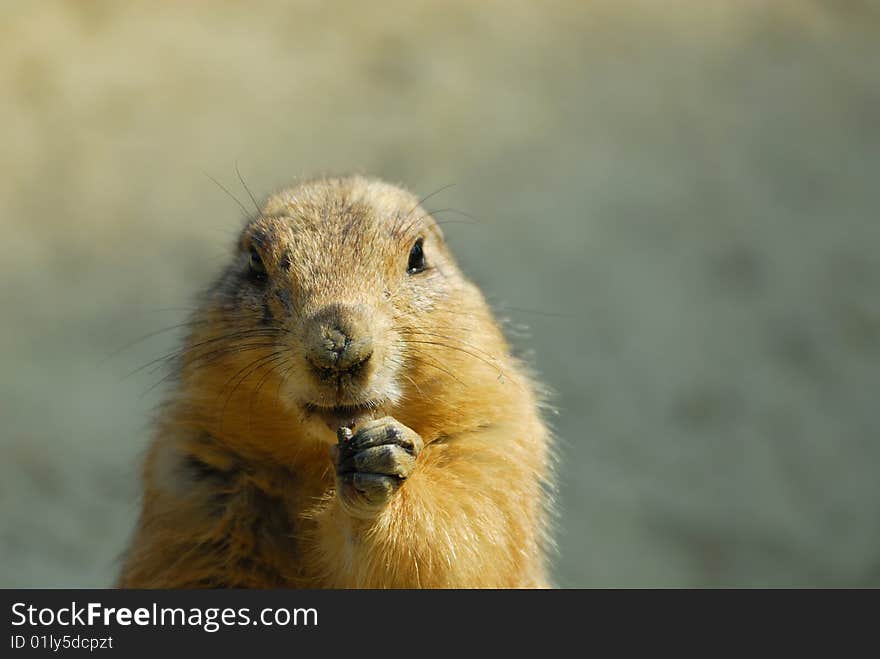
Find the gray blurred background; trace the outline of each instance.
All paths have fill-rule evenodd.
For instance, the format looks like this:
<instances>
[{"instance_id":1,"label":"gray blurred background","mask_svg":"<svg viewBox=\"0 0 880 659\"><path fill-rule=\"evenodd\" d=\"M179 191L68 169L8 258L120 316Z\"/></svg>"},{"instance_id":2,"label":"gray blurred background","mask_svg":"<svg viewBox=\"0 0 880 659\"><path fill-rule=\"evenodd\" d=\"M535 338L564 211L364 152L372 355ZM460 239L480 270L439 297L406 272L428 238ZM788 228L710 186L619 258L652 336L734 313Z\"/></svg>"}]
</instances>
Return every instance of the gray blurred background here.
<instances>
[{"instance_id":1,"label":"gray blurred background","mask_svg":"<svg viewBox=\"0 0 880 659\"><path fill-rule=\"evenodd\" d=\"M0 586L101 586L110 584L137 510L138 470L163 372L125 374L173 348L179 335L166 332L107 357L147 333L181 322L194 296L221 267L242 214L206 173L245 200L234 165L259 197L300 177L325 172L361 172L399 182L422 195L453 183L427 206L459 209L480 222L447 225L447 234L464 267L513 326L515 338L556 393L560 450L559 586L880 585L880 4L848 1L435 2L330 3L38 2L6 0L0 14Z\"/></svg>"}]
</instances>

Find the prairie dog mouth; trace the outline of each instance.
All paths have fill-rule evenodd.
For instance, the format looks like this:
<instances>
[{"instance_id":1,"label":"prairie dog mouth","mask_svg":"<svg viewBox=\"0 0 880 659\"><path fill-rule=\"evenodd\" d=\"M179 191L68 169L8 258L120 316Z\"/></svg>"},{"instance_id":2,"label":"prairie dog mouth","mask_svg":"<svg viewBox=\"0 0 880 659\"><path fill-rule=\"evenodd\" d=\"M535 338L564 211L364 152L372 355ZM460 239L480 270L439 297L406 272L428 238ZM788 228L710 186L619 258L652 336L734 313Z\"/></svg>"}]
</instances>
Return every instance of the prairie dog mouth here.
<instances>
[{"instance_id":1,"label":"prairie dog mouth","mask_svg":"<svg viewBox=\"0 0 880 659\"><path fill-rule=\"evenodd\" d=\"M323 420L330 430L336 432L339 427L346 427L352 429L357 426L376 417L379 413L382 402L370 400L360 404L352 405L344 405L328 407L316 405L312 403L306 403L304 407L307 413Z\"/></svg>"}]
</instances>

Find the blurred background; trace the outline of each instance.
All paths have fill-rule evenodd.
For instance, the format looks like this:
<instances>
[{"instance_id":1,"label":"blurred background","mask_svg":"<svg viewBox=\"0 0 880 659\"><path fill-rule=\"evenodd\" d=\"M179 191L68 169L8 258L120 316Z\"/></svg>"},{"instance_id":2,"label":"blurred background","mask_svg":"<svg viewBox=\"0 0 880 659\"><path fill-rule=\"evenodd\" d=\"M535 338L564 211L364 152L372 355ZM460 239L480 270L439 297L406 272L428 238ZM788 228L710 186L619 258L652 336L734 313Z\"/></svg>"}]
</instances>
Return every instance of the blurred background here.
<instances>
[{"instance_id":1,"label":"blurred background","mask_svg":"<svg viewBox=\"0 0 880 659\"><path fill-rule=\"evenodd\" d=\"M464 269L481 285L555 394L561 451L559 545L553 573L560 586L880 586L880 2L802 0L498 2L396 0L389 2L38 2L6 0L0 14L0 587L103 586L111 584L138 508L138 461L147 443L162 372L127 373L174 348L179 336L172 330L126 348L126 344L183 320L194 297L218 271L240 225L241 211L208 175L245 200L235 166L258 197L302 177L327 172L360 172L402 183L421 196L454 183L429 201L429 209L455 208L480 220L445 227Z\"/></svg>"}]
</instances>

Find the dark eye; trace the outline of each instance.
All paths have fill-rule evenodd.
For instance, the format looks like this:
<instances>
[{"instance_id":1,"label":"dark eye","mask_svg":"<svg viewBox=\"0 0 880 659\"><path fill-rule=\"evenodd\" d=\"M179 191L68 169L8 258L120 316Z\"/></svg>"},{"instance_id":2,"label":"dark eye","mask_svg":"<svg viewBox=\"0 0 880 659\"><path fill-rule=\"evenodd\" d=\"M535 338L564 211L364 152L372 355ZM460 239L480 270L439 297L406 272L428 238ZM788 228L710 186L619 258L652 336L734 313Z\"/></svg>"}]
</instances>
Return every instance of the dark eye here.
<instances>
[{"instance_id":1,"label":"dark eye","mask_svg":"<svg viewBox=\"0 0 880 659\"><path fill-rule=\"evenodd\" d=\"M415 274L421 272L426 268L426 264L423 249L423 239L419 238L412 247L409 257L407 269L407 274Z\"/></svg>"},{"instance_id":2,"label":"dark eye","mask_svg":"<svg viewBox=\"0 0 880 659\"><path fill-rule=\"evenodd\" d=\"M258 282L265 282L268 276L265 266L259 254L255 248L251 248L249 255L249 274L252 279Z\"/></svg>"}]
</instances>

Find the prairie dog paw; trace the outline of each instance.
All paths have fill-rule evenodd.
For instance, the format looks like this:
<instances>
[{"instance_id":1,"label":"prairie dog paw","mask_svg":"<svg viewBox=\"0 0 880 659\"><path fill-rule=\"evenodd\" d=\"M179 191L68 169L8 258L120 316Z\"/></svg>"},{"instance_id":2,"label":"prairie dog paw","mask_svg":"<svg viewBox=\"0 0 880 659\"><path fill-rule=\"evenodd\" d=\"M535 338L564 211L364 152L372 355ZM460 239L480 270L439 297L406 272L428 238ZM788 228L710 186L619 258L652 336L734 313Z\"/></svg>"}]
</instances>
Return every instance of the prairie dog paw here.
<instances>
[{"instance_id":1,"label":"prairie dog paw","mask_svg":"<svg viewBox=\"0 0 880 659\"><path fill-rule=\"evenodd\" d=\"M367 423L353 434L349 428L340 428L337 433L338 438L336 470L337 495L344 510L354 517L370 518L382 509L415 467L416 461L424 443L418 434L392 417L385 417Z\"/></svg>"}]
</instances>

